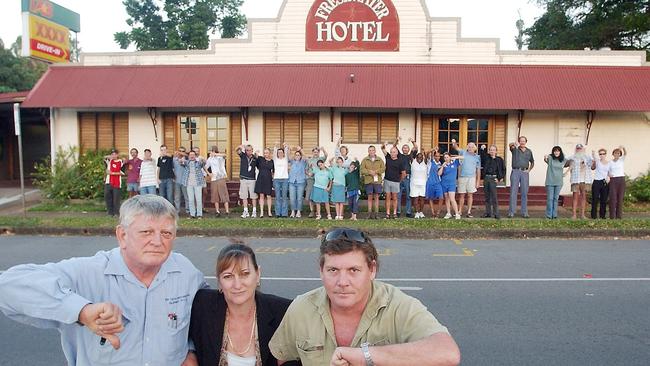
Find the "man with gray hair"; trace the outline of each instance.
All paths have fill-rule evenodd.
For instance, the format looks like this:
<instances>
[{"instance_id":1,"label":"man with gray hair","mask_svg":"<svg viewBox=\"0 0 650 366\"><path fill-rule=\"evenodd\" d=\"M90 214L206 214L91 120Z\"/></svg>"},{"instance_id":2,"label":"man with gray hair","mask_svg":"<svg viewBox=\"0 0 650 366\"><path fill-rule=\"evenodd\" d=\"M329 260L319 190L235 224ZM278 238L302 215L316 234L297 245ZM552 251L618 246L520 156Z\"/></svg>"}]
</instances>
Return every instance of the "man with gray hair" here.
<instances>
[{"instance_id":1,"label":"man with gray hair","mask_svg":"<svg viewBox=\"0 0 650 366\"><path fill-rule=\"evenodd\" d=\"M189 351L188 335L191 305L198 288L206 287L203 276L186 257L172 251L177 229L177 214L175 208L165 198L153 195L139 195L125 201L120 208L120 221L116 228L118 247L108 251L100 251L92 257L80 257L42 265L30 264L18 265L0 275L0 310L11 319L41 328L57 328L61 334L61 342L68 365L95 365L99 364L124 365L180 365L194 359L194 354Z\"/></svg>"}]
</instances>

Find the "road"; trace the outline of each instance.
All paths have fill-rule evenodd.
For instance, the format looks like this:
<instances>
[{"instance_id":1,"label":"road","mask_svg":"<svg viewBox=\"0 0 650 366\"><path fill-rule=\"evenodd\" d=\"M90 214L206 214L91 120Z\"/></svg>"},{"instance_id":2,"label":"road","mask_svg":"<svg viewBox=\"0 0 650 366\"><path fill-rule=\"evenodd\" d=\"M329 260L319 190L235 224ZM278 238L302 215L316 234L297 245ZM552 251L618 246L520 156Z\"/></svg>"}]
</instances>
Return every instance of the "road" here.
<instances>
[{"instance_id":1,"label":"road","mask_svg":"<svg viewBox=\"0 0 650 366\"><path fill-rule=\"evenodd\" d=\"M514 240L480 240L476 241L446 240L380 240L376 241L380 254L380 278L397 285L423 302L450 331L460 346L464 365L649 365L650 361L650 241ZM262 290L291 298L319 285L317 262L318 239L247 239L256 250L263 277ZM43 263L73 256L84 256L116 246L111 237L53 237L1 236L0 241L0 270L25 262ZM56 330L36 329L16 323L0 314L0 365L61 365L65 364ZM218 251L229 242L224 238L183 237L176 240L176 250L189 257L214 286L214 264Z\"/></svg>"}]
</instances>

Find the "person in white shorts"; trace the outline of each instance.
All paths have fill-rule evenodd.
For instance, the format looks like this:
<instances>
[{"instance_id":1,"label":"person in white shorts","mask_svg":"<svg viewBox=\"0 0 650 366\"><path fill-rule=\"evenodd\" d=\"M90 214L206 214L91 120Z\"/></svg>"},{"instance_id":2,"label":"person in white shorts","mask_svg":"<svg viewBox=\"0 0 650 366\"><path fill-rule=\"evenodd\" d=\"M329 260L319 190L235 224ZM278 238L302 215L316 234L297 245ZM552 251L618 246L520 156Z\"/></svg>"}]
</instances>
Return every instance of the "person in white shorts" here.
<instances>
[{"instance_id":1,"label":"person in white shorts","mask_svg":"<svg viewBox=\"0 0 650 366\"><path fill-rule=\"evenodd\" d=\"M236 150L236 151L240 158L240 182L239 197L242 201L244 209L241 217L246 218L250 217L255 218L257 215L256 209L258 197L254 190L256 181L256 157L253 153L253 147L250 145L240 145ZM252 212L249 216L248 203L249 198L251 200L252 206Z\"/></svg>"},{"instance_id":2,"label":"person in white shorts","mask_svg":"<svg viewBox=\"0 0 650 366\"><path fill-rule=\"evenodd\" d=\"M420 152L418 152L415 159L411 164L410 191L410 196L413 201L413 205L415 208L415 213L414 218L424 218L425 216L423 212L426 192L426 185L428 177L428 166L424 159L424 155Z\"/></svg>"},{"instance_id":3,"label":"person in white shorts","mask_svg":"<svg viewBox=\"0 0 650 366\"><path fill-rule=\"evenodd\" d=\"M464 203L465 203L465 195L467 194L468 207L466 216L469 218L473 217L472 213L473 199L473 195L477 190L480 179L481 159L479 154L477 154L477 148L474 142L469 142L467 146L466 150L459 150L459 155L463 157L463 162L460 168L460 172L458 180L458 186L457 191L459 195L459 213L462 215ZM457 149L457 145L455 140L452 140L452 147Z\"/></svg>"}]
</instances>

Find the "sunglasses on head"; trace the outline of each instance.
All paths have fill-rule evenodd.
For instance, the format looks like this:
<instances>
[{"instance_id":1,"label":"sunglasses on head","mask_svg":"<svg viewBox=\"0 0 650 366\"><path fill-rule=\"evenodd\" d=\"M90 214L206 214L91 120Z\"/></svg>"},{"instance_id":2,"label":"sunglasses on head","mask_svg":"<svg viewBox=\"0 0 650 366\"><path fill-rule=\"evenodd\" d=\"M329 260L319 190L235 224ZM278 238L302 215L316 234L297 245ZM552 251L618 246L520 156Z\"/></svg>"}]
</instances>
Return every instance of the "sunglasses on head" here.
<instances>
[{"instance_id":1,"label":"sunglasses on head","mask_svg":"<svg viewBox=\"0 0 650 366\"><path fill-rule=\"evenodd\" d=\"M339 229L334 229L328 232L325 237L323 241L346 240L353 241L362 243L366 242L367 238L365 234L361 231L355 229L345 228L337 228Z\"/></svg>"}]
</instances>

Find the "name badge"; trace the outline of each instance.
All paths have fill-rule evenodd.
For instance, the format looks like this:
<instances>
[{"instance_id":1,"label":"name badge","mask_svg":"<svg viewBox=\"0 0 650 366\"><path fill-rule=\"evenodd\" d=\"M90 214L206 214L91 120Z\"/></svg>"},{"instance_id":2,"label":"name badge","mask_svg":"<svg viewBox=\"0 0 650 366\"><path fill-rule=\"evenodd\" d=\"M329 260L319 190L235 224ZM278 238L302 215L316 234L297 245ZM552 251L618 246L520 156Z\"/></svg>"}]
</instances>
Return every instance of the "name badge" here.
<instances>
[{"instance_id":1,"label":"name badge","mask_svg":"<svg viewBox=\"0 0 650 366\"><path fill-rule=\"evenodd\" d=\"M378 182L378 176L376 175L374 175L373 178L375 182Z\"/></svg>"}]
</instances>

